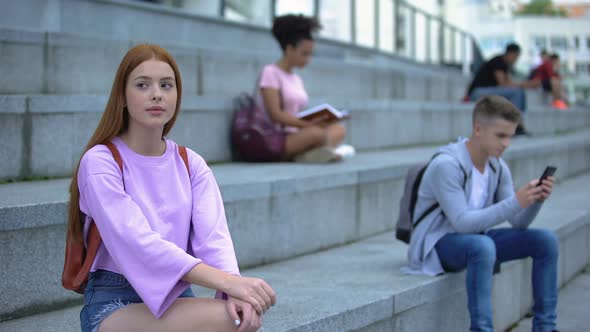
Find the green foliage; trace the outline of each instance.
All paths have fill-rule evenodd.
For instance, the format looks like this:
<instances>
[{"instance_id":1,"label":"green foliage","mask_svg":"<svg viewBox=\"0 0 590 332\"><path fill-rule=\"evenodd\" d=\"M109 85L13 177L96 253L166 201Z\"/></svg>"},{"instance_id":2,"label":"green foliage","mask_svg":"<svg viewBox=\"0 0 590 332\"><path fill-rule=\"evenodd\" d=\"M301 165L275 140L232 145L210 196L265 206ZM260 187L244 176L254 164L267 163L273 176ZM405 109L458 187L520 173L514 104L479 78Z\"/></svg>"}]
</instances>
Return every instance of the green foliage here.
<instances>
[{"instance_id":1,"label":"green foliage","mask_svg":"<svg viewBox=\"0 0 590 332\"><path fill-rule=\"evenodd\" d=\"M526 15L545 16L554 16L565 17L566 13L564 9L556 6L553 4L552 0L533 0L528 4L524 5L521 10L515 14L524 16Z\"/></svg>"}]
</instances>

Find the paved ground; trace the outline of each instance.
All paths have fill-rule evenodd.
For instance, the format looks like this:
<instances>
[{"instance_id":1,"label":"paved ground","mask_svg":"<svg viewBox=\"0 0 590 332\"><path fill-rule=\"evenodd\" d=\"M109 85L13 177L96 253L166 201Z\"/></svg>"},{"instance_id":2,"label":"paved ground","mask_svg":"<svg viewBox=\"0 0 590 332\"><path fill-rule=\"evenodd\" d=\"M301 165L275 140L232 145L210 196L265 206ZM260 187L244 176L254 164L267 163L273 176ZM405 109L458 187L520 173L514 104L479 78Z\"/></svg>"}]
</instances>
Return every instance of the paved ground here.
<instances>
[{"instance_id":1,"label":"paved ground","mask_svg":"<svg viewBox=\"0 0 590 332\"><path fill-rule=\"evenodd\" d=\"M558 327L560 332L590 332L590 265L583 273L579 275L567 284L559 291L558 314ZM516 327L510 330L510 332L531 332L532 318L527 318L518 323Z\"/></svg>"}]
</instances>

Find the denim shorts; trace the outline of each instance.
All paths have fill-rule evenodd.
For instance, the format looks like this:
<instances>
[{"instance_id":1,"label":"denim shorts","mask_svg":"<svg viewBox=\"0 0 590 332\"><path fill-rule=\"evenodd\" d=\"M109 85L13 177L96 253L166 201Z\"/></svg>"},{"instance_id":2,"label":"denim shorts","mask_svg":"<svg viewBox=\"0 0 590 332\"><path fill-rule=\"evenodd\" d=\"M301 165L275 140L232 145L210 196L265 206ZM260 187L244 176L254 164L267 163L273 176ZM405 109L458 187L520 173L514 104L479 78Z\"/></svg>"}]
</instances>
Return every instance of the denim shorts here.
<instances>
[{"instance_id":1,"label":"denim shorts","mask_svg":"<svg viewBox=\"0 0 590 332\"><path fill-rule=\"evenodd\" d=\"M117 310L133 303L143 303L143 301L124 276L116 273L104 270L99 270L90 273L88 283L85 289L84 296L84 305L80 313L81 327L82 332L94 332L98 331L99 324L108 316ZM178 297L194 297L190 286Z\"/></svg>"}]
</instances>

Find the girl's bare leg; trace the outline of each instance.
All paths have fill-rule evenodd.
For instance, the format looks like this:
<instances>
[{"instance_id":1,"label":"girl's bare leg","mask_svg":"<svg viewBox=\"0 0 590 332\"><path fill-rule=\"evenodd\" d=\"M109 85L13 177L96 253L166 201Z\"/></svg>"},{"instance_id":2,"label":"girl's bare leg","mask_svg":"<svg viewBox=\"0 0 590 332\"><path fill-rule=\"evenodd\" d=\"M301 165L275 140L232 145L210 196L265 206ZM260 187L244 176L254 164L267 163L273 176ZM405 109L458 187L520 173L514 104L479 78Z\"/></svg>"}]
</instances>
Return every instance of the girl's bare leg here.
<instances>
[{"instance_id":1,"label":"girl's bare leg","mask_svg":"<svg viewBox=\"0 0 590 332\"><path fill-rule=\"evenodd\" d=\"M346 132L345 127L337 123L336 124L332 124L326 127L314 126L302 128L298 132L287 135L286 140L285 154L288 160L289 159L296 155L303 153L317 147L326 145L335 147L341 144L344 139Z\"/></svg>"},{"instance_id":2,"label":"girl's bare leg","mask_svg":"<svg viewBox=\"0 0 590 332\"><path fill-rule=\"evenodd\" d=\"M199 298L178 298L170 307L167 311L160 319L156 319L149 310L145 304L141 303L128 305L116 311L102 321L99 327L99 332L129 331L145 332L158 331L178 332L191 331L236 331L236 327L234 323L226 309L225 301L215 299Z\"/></svg>"}]
</instances>

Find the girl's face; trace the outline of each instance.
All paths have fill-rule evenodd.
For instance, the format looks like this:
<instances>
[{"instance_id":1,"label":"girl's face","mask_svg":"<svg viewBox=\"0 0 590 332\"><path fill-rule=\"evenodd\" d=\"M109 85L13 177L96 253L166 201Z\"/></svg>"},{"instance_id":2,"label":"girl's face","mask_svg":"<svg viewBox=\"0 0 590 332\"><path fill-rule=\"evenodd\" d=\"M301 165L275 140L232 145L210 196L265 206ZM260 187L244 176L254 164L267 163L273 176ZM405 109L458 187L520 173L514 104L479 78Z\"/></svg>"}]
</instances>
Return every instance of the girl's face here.
<instances>
[{"instance_id":1,"label":"girl's face","mask_svg":"<svg viewBox=\"0 0 590 332\"><path fill-rule=\"evenodd\" d=\"M173 116L176 110L177 94L177 90L174 72L168 63L155 59L151 59L140 63L130 74L128 78L125 90L126 106L129 113L129 127L142 127L148 129L158 129L163 130L164 126Z\"/></svg>"},{"instance_id":2,"label":"girl's face","mask_svg":"<svg viewBox=\"0 0 590 332\"><path fill-rule=\"evenodd\" d=\"M298 68L302 68L306 66L309 62L313 54L315 44L316 43L312 40L305 39L298 42L296 46L290 45L286 46L285 53L290 63L294 66Z\"/></svg>"}]
</instances>

